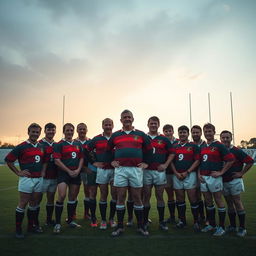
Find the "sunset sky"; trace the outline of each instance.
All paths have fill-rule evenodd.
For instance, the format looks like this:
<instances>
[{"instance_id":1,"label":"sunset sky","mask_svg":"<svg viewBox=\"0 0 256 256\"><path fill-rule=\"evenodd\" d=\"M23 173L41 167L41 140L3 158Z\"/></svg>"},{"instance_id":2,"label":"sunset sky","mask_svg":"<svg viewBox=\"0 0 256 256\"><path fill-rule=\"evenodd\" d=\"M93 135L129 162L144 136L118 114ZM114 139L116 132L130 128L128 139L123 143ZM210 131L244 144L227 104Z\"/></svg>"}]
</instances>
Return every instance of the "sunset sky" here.
<instances>
[{"instance_id":1,"label":"sunset sky","mask_svg":"<svg viewBox=\"0 0 256 256\"><path fill-rule=\"evenodd\" d=\"M43 126L48 122L55 122L58 130L56 141L62 137L62 100L64 94L66 99L65 122L76 124L84 121L88 126L88 136L93 137L101 132L101 121L106 117L113 118L116 130L122 127L119 120L122 109L130 109L134 114L136 128L147 131L147 119L154 114L161 119L161 127L167 123L173 124L177 136L177 127L184 124L190 126L188 97L190 92L192 97L192 123L202 125L209 121L207 96L209 92L211 97L212 123L216 126L218 134L224 129L231 129L231 121L229 93L233 92L233 100L236 144L256 136L256 29L256 0L180 0L174 1L158 0L18 0L0 0L0 115L1 119L0 140L16 144L26 138L27 127L31 122L36 122Z\"/></svg>"}]
</instances>

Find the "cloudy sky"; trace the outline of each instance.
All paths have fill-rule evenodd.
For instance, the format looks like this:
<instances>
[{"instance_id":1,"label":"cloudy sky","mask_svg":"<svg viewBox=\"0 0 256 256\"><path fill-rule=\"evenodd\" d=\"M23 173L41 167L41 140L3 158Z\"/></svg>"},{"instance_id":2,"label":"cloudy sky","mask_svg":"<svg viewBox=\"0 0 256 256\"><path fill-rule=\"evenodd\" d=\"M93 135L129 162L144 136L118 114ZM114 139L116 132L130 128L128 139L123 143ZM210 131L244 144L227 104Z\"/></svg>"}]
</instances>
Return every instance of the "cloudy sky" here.
<instances>
[{"instance_id":1,"label":"cloudy sky","mask_svg":"<svg viewBox=\"0 0 256 256\"><path fill-rule=\"evenodd\" d=\"M209 121L207 94L211 96L211 118L217 129L217 133L224 129L231 129L230 100L230 91L233 97L236 145L243 139L249 139L256 136L255 128L256 64L256 35L255 31L256 17L256 0L180 0L174 1L156 0L0 0L0 115L1 119L0 140L16 143L25 138L27 126L32 122L37 122L42 126L47 122L55 122L58 128L57 140L61 138L62 115L62 100L64 94L66 100L65 121L74 123L85 122L89 129L89 138L101 132L101 120L108 116L114 120L116 129L120 128L120 112L125 109L130 109L134 114L136 128L147 131L147 119L153 115L159 116L162 126L168 122L174 125L176 135L178 126L184 124L190 126L188 97L191 92L192 104L192 123L202 125Z\"/></svg>"}]
</instances>

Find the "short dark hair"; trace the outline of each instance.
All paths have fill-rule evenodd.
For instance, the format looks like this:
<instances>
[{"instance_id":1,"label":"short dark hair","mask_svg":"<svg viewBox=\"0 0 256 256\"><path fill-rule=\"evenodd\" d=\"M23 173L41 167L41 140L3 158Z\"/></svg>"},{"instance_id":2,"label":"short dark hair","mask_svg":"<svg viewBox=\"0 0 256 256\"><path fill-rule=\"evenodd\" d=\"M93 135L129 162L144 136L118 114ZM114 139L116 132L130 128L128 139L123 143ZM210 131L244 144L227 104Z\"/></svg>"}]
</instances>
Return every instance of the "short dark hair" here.
<instances>
[{"instance_id":1,"label":"short dark hair","mask_svg":"<svg viewBox=\"0 0 256 256\"><path fill-rule=\"evenodd\" d=\"M214 125L210 123L206 123L203 127L203 129L212 129L215 133L215 126Z\"/></svg>"},{"instance_id":2,"label":"short dark hair","mask_svg":"<svg viewBox=\"0 0 256 256\"><path fill-rule=\"evenodd\" d=\"M56 128L56 125L52 123L49 123L45 124L44 128L45 130L48 129Z\"/></svg>"},{"instance_id":3,"label":"short dark hair","mask_svg":"<svg viewBox=\"0 0 256 256\"><path fill-rule=\"evenodd\" d=\"M123 114L130 113L133 117L133 114L130 110L126 109L122 111L121 114L121 118Z\"/></svg>"},{"instance_id":4,"label":"short dark hair","mask_svg":"<svg viewBox=\"0 0 256 256\"><path fill-rule=\"evenodd\" d=\"M192 129L197 129L201 131L202 133L202 128L198 125L193 125L191 129L192 132Z\"/></svg>"},{"instance_id":5,"label":"short dark hair","mask_svg":"<svg viewBox=\"0 0 256 256\"><path fill-rule=\"evenodd\" d=\"M82 125L86 127L87 129L87 125L84 123L79 123L77 126L78 129L78 126Z\"/></svg>"},{"instance_id":6,"label":"short dark hair","mask_svg":"<svg viewBox=\"0 0 256 256\"><path fill-rule=\"evenodd\" d=\"M28 128L28 132L30 132L30 129L35 128L39 128L41 132L41 128L42 129L40 125L36 123L31 123L33 124L30 124Z\"/></svg>"},{"instance_id":7,"label":"short dark hair","mask_svg":"<svg viewBox=\"0 0 256 256\"><path fill-rule=\"evenodd\" d=\"M189 134L189 128L185 125L183 125L178 128L178 132L182 130L186 130Z\"/></svg>"},{"instance_id":8,"label":"short dark hair","mask_svg":"<svg viewBox=\"0 0 256 256\"><path fill-rule=\"evenodd\" d=\"M170 128L173 132L174 129L172 125L168 124L167 124L163 126L163 131L168 130L170 130Z\"/></svg>"},{"instance_id":9,"label":"short dark hair","mask_svg":"<svg viewBox=\"0 0 256 256\"><path fill-rule=\"evenodd\" d=\"M65 125L64 123L63 130L63 134L64 132L66 127L69 126L70 126L74 129L75 129L74 125L71 123L66 123Z\"/></svg>"},{"instance_id":10,"label":"short dark hair","mask_svg":"<svg viewBox=\"0 0 256 256\"><path fill-rule=\"evenodd\" d=\"M151 121L159 122L158 123L160 126L160 120L157 116L153 116L148 119L148 123Z\"/></svg>"},{"instance_id":11,"label":"short dark hair","mask_svg":"<svg viewBox=\"0 0 256 256\"><path fill-rule=\"evenodd\" d=\"M113 120L109 118L106 118L102 120L102 124L103 126L104 122L108 121L112 122L113 125Z\"/></svg>"},{"instance_id":12,"label":"short dark hair","mask_svg":"<svg viewBox=\"0 0 256 256\"><path fill-rule=\"evenodd\" d=\"M222 134L226 133L230 134L230 135L232 139L232 133L231 132L227 130L223 130L220 134L221 137L222 135Z\"/></svg>"}]
</instances>

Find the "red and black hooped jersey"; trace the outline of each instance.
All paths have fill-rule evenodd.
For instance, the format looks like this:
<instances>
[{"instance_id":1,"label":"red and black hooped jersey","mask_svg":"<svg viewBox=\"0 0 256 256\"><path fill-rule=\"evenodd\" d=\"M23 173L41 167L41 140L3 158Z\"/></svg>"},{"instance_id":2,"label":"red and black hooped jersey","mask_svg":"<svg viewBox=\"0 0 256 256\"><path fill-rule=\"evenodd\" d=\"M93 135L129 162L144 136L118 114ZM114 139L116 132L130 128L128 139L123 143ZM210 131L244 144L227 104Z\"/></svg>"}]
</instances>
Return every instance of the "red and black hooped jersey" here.
<instances>
[{"instance_id":1,"label":"red and black hooped jersey","mask_svg":"<svg viewBox=\"0 0 256 256\"><path fill-rule=\"evenodd\" d=\"M62 164L66 165L69 169L74 170L78 168L80 159L83 158L84 158L83 153L83 149L81 145L78 141L73 140L72 142L69 142L63 139L61 141L55 144L54 145L54 149L53 158L55 159L59 159L64 163Z\"/></svg>"},{"instance_id":2,"label":"red and black hooped jersey","mask_svg":"<svg viewBox=\"0 0 256 256\"><path fill-rule=\"evenodd\" d=\"M173 169L172 171L171 165L169 165L166 170L166 174L173 174ZM171 140L170 141L173 147L179 142L179 139L173 138L175 139Z\"/></svg>"},{"instance_id":3,"label":"red and black hooped jersey","mask_svg":"<svg viewBox=\"0 0 256 256\"><path fill-rule=\"evenodd\" d=\"M230 149L229 147L229 152L231 152L235 157L235 161L231 167L231 168L226 171L223 176L223 182L227 182L233 180L233 178L232 177L235 172L241 172L243 169L244 164L250 164L254 163L254 160L242 150L234 146L233 145Z\"/></svg>"},{"instance_id":4,"label":"red and black hooped jersey","mask_svg":"<svg viewBox=\"0 0 256 256\"><path fill-rule=\"evenodd\" d=\"M196 160L200 160L200 148L195 144L191 142L188 142L184 144L181 144L180 142L176 144L175 144L173 149L175 154L175 157L173 162L175 166L175 168L178 173L182 173L188 170L193 164ZM195 171L196 171L196 169L192 170Z\"/></svg>"},{"instance_id":5,"label":"red and black hooped jersey","mask_svg":"<svg viewBox=\"0 0 256 256\"><path fill-rule=\"evenodd\" d=\"M219 171L223 168L224 162L232 161L235 160L233 154L229 152L227 148L221 143L218 141L213 141L213 142L209 144L205 143L205 144L201 146L200 157L201 161L200 168L200 174L203 175L208 176L210 175L212 171Z\"/></svg>"},{"instance_id":6,"label":"red and black hooped jersey","mask_svg":"<svg viewBox=\"0 0 256 256\"><path fill-rule=\"evenodd\" d=\"M47 164L47 166L45 176L44 178L49 179L56 179L57 177L57 167L54 162L53 153L53 144L54 146L55 142L49 142L44 138L38 142L44 146L45 152L45 161Z\"/></svg>"},{"instance_id":7,"label":"red and black hooped jersey","mask_svg":"<svg viewBox=\"0 0 256 256\"><path fill-rule=\"evenodd\" d=\"M148 136L151 142L151 144L153 148L153 152L149 165L147 169L150 170L157 170L159 165L165 163L167 159L170 154L173 154L172 147L172 145L169 139L163 135L158 135L154 137L153 137L149 135Z\"/></svg>"},{"instance_id":8,"label":"red and black hooped jersey","mask_svg":"<svg viewBox=\"0 0 256 256\"><path fill-rule=\"evenodd\" d=\"M5 161L8 162L15 162L17 159L21 170L28 170L31 174L31 178L41 177L41 173L43 165L44 160L45 162L44 155L44 149L43 145L39 143L33 144L30 141L26 141L18 145L5 157Z\"/></svg>"}]
</instances>

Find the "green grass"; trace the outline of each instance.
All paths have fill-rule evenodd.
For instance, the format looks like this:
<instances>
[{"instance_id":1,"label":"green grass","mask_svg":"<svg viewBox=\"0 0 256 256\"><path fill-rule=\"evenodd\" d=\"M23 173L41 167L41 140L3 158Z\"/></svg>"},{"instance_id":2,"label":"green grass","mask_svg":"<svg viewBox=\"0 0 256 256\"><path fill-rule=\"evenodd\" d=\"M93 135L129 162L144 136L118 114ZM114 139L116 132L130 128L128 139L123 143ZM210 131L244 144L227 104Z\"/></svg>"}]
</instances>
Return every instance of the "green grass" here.
<instances>
[{"instance_id":1,"label":"green grass","mask_svg":"<svg viewBox=\"0 0 256 256\"><path fill-rule=\"evenodd\" d=\"M18 201L17 182L18 178L6 167L0 167L0 249L1 255L50 255L90 255L94 256L101 255L124 255L126 256L139 254L150 255L196 255L198 256L207 254L212 255L256 255L256 220L255 211L256 205L255 200L256 188L255 184L256 176L256 166L246 175L245 180L246 191L243 195L243 199L247 214L247 224L248 236L243 239L237 237L233 235L229 235L219 238L215 238L208 234L196 234L192 231L190 210L188 206L187 213L189 225L183 230L177 230L170 225L167 233L158 230L157 212L155 208L155 201L152 197L152 204L150 216L153 222L150 226L150 237L145 238L138 235L135 228L127 228L125 232L121 237L115 238L110 237L111 229L103 231L89 227L89 222L82 219L83 207L82 199L83 195L82 190L79 195L78 214L78 222L82 225L82 229L70 229L63 224L63 232L58 235L54 235L51 228L44 228L45 233L38 235L27 235L25 239L21 240L14 239L14 222L15 208ZM40 220L43 225L45 218L45 198L41 206ZM63 222L66 215L65 209L62 216ZM26 219L23 224L24 230L26 226ZM97 216L100 216L98 211Z\"/></svg>"}]
</instances>

